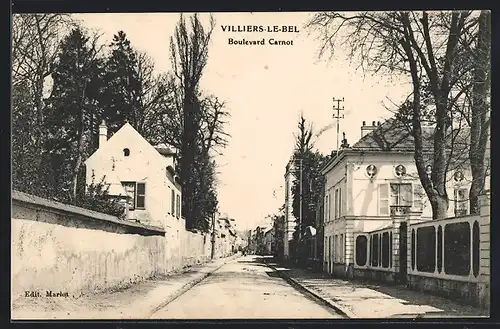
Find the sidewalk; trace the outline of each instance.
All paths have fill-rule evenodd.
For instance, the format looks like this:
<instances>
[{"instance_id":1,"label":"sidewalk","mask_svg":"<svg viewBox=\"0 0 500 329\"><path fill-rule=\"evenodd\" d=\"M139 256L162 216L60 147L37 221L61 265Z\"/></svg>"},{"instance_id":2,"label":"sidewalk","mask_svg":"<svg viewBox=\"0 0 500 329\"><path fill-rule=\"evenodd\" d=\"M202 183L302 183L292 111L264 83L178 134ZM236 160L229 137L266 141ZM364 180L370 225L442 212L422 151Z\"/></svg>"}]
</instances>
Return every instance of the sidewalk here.
<instances>
[{"instance_id":1,"label":"sidewalk","mask_svg":"<svg viewBox=\"0 0 500 329\"><path fill-rule=\"evenodd\" d=\"M159 309L169 303L204 279L223 265L241 256L237 254L226 258L222 258L203 264L190 267L181 272L171 274L158 278L153 278L136 284L126 289L84 296L79 298L36 298L17 299L13 304L11 315L13 320L56 319L146 319Z\"/></svg>"},{"instance_id":2,"label":"sidewalk","mask_svg":"<svg viewBox=\"0 0 500 329\"><path fill-rule=\"evenodd\" d=\"M474 317L489 317L489 311L460 304L454 301L397 286L381 285L374 283L363 283L332 278L324 273L314 273L308 270L284 267L274 263L268 263L270 267L276 270L284 279L300 286L342 313L349 318L425 318Z\"/></svg>"}]
</instances>

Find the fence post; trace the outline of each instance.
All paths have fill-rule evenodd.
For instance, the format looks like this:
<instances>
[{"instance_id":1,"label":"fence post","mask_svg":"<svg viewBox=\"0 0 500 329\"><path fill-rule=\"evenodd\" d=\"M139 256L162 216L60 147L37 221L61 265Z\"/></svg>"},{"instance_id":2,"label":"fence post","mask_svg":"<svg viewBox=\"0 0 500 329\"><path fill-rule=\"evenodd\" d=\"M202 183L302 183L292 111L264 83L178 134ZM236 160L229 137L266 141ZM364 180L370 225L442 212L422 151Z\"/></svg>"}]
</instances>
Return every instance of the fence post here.
<instances>
[{"instance_id":1,"label":"fence post","mask_svg":"<svg viewBox=\"0 0 500 329\"><path fill-rule=\"evenodd\" d=\"M400 232L401 222L406 221L406 217L399 215L392 215L393 227L392 233L393 232L391 244L392 244L392 254L389 256L392 257L392 266L394 270L395 275L394 280L398 280L398 276L400 275L400 237Z\"/></svg>"},{"instance_id":2,"label":"fence post","mask_svg":"<svg viewBox=\"0 0 500 329\"><path fill-rule=\"evenodd\" d=\"M479 259L480 265L478 281L479 298L480 304L489 308L490 304L490 228L490 193L488 192L480 196L479 195L480 209L480 218L479 222L480 226L480 255Z\"/></svg>"}]
</instances>

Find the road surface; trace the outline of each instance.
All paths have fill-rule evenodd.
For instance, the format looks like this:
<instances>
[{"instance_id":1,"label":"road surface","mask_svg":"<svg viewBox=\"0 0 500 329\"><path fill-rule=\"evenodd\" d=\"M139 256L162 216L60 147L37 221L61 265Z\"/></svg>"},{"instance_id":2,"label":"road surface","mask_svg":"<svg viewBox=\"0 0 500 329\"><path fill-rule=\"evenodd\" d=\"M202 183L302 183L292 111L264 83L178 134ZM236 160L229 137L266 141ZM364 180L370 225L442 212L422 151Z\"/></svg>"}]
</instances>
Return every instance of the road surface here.
<instances>
[{"instance_id":1,"label":"road surface","mask_svg":"<svg viewBox=\"0 0 500 329\"><path fill-rule=\"evenodd\" d=\"M278 276L276 272L259 261L260 257L252 256L247 256L233 261L223 266L204 280L151 316L154 319L209 319L268 318L295 318L341 318L334 311L313 300L299 292Z\"/></svg>"}]
</instances>

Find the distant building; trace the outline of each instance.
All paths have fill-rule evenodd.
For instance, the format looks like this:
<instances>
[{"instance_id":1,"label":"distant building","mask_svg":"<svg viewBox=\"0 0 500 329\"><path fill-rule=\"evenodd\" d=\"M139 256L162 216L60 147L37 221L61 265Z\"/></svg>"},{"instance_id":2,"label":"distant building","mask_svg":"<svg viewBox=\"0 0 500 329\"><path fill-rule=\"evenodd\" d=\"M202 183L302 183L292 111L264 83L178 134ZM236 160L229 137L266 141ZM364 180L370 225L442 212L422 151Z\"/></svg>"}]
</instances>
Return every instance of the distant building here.
<instances>
[{"instance_id":1,"label":"distant building","mask_svg":"<svg viewBox=\"0 0 500 329\"><path fill-rule=\"evenodd\" d=\"M284 222L283 247L283 258L286 260L290 259L293 252L293 234L295 230L297 223L296 219L293 214L293 199L292 190L293 184L297 179L293 173L294 169L294 165L292 160L290 160L285 169L285 203L284 212L285 218Z\"/></svg>"},{"instance_id":2,"label":"distant building","mask_svg":"<svg viewBox=\"0 0 500 329\"><path fill-rule=\"evenodd\" d=\"M273 227L267 228L264 233L264 254L267 255L273 255L275 250L274 236L275 234L274 225Z\"/></svg>"}]
</instances>

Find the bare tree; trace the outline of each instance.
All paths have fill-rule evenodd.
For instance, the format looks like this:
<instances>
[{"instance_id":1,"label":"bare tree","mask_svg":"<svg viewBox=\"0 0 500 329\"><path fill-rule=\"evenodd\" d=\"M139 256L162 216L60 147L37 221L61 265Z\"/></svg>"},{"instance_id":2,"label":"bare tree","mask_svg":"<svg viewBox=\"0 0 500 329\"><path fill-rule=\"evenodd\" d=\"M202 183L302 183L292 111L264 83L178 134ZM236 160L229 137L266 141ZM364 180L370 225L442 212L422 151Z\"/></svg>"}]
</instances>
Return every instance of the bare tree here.
<instances>
[{"instance_id":1,"label":"bare tree","mask_svg":"<svg viewBox=\"0 0 500 329\"><path fill-rule=\"evenodd\" d=\"M197 217L203 216L201 207L208 206L204 200L195 200L203 196L197 195L200 183L200 172L204 172L195 166L196 160L200 164L209 162L203 154L199 154L199 135L202 130L203 102L200 97L199 83L208 59L208 49L215 22L212 15L210 15L210 24L207 31L196 13L189 18L189 29L182 13L175 29L174 35L170 40L170 52L173 71L176 80L171 81L171 85L176 89L173 95L174 105L180 115L177 122L182 123L182 137L180 141L181 150L180 165L180 177L183 184L183 212L186 216L186 226L193 229L201 219ZM212 200L214 204L216 200Z\"/></svg>"},{"instance_id":2,"label":"bare tree","mask_svg":"<svg viewBox=\"0 0 500 329\"><path fill-rule=\"evenodd\" d=\"M59 44L62 39L73 26L73 21L69 14L15 14L12 18L12 86L14 90L23 89L24 98L13 98L12 111L14 117L23 118L30 121L29 125L19 122L26 130L18 130L17 134L28 134L23 147L19 148L13 145L13 152L20 163L30 158L30 176L31 182L21 182L16 186L30 192L43 189L45 176L42 160L44 152L45 133L43 128L45 107L44 98L44 91L47 79L52 74L52 64L56 58ZM23 163L16 164L22 167ZM27 177L18 177L23 180ZM29 107L25 106L29 102Z\"/></svg>"},{"instance_id":3,"label":"bare tree","mask_svg":"<svg viewBox=\"0 0 500 329\"><path fill-rule=\"evenodd\" d=\"M472 175L472 182L469 194L470 204L470 211L474 214L479 214L480 208L478 197L484 190L486 173L489 166L489 160L485 159L490 133L489 98L490 94L491 72L491 20L490 13L486 11L482 11L479 16L479 26L477 36L476 47L472 52L472 62L474 63L472 92L470 108L471 116L470 124L471 130L469 157Z\"/></svg>"},{"instance_id":4,"label":"bare tree","mask_svg":"<svg viewBox=\"0 0 500 329\"><path fill-rule=\"evenodd\" d=\"M225 124L227 124L226 118L230 116L229 112L225 111L225 102L219 100L216 96L211 95L204 98L201 103L202 108L199 135L200 144L201 144L202 153L209 156L211 151L214 151L220 155L221 154L220 149L228 145L228 139L230 136L224 129Z\"/></svg>"},{"instance_id":5,"label":"bare tree","mask_svg":"<svg viewBox=\"0 0 500 329\"><path fill-rule=\"evenodd\" d=\"M349 56L358 60L363 70L368 69L376 73L403 74L411 78L413 92L410 100L406 103L410 132L415 141L414 156L419 178L430 201L433 212L433 218L441 218L446 216L449 200L446 189L447 172L452 157L448 151L449 141L454 139L452 124L453 112L457 107L458 101L466 95L470 89L471 84L463 84L464 78L470 70L470 61L461 63L461 38L470 34L477 24L476 15L471 11L453 12L436 12L431 13L425 12L366 12L351 14L328 12L316 14L306 27L321 32L322 43L320 54L330 51L341 41L350 50ZM423 116L431 117L435 128L432 134L432 173L430 177L426 174L425 139L422 129ZM427 111L429 103L422 96L429 95L433 107L432 111Z\"/></svg>"}]
</instances>

